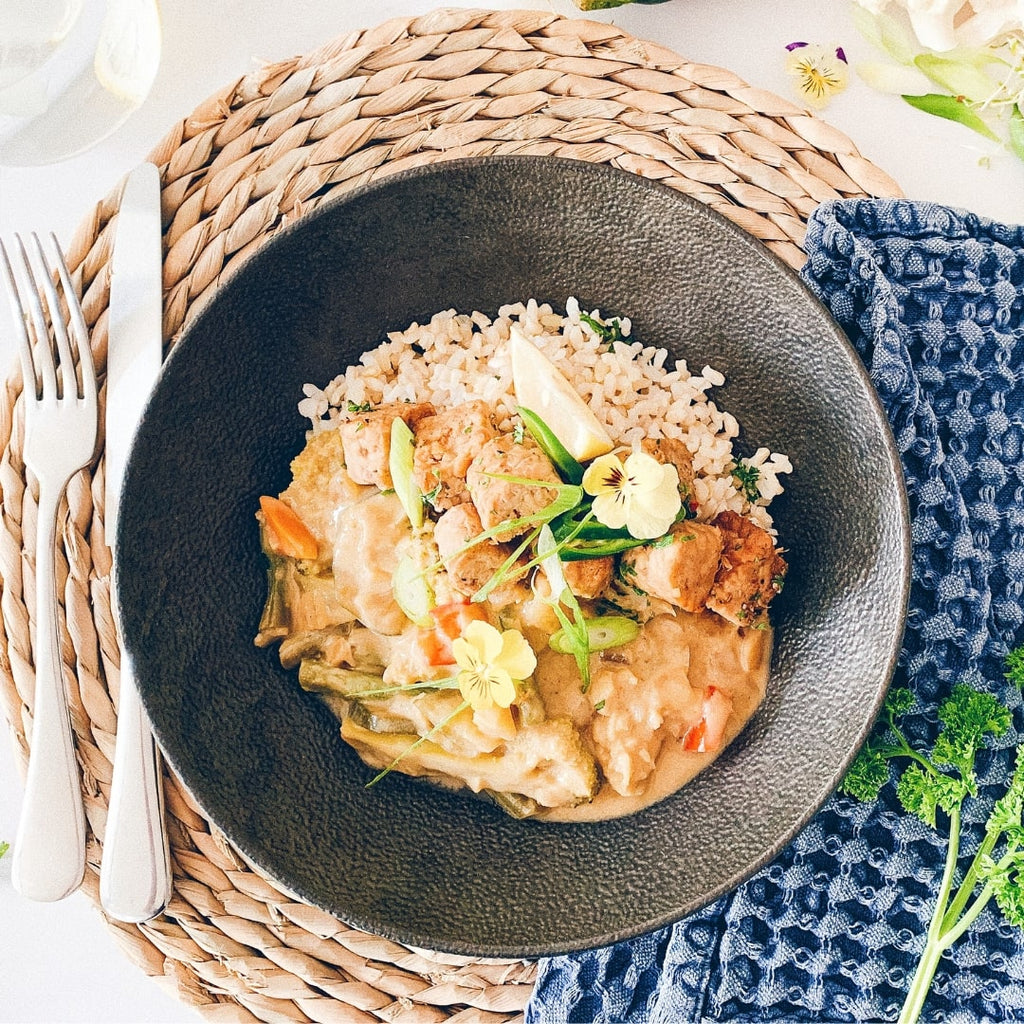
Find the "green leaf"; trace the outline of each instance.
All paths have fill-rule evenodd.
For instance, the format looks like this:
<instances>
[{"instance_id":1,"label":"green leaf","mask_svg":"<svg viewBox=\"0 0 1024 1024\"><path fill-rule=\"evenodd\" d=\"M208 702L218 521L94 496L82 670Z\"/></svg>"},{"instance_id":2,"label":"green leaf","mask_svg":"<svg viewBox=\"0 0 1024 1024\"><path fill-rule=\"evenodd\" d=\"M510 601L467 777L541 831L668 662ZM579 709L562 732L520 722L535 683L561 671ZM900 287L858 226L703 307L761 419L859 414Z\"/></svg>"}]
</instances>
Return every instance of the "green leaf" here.
<instances>
[{"instance_id":1,"label":"green leaf","mask_svg":"<svg viewBox=\"0 0 1024 1024\"><path fill-rule=\"evenodd\" d=\"M10 847L9 843L5 841L0 841L0 857L2 857L6 854Z\"/></svg>"},{"instance_id":2,"label":"green leaf","mask_svg":"<svg viewBox=\"0 0 1024 1024\"><path fill-rule=\"evenodd\" d=\"M937 828L936 811L940 808L949 814L960 805L968 794L967 785L961 780L936 772L927 771L920 765L915 763L905 770L897 787L897 796L905 809L933 828Z\"/></svg>"},{"instance_id":3,"label":"green leaf","mask_svg":"<svg viewBox=\"0 0 1024 1024\"><path fill-rule=\"evenodd\" d=\"M857 755L840 785L840 791L862 802L870 802L877 799L882 788L889 779L889 766L887 757L869 743Z\"/></svg>"},{"instance_id":4,"label":"green leaf","mask_svg":"<svg viewBox=\"0 0 1024 1024\"><path fill-rule=\"evenodd\" d=\"M997 863L988 858L980 865L979 874L993 890L997 904L1008 922L1019 927L1024 926L1024 886L1022 882L1021 872L1024 867L1024 854L1018 852Z\"/></svg>"},{"instance_id":5,"label":"green leaf","mask_svg":"<svg viewBox=\"0 0 1024 1024\"><path fill-rule=\"evenodd\" d=\"M1005 660L1005 678L1019 688L1024 688L1024 645L1020 645L1009 652ZM1015 123L1018 135L1016 153L1024 160L1024 116L1019 107L1014 107L1014 116L1011 120L1011 144L1013 144L1013 131Z\"/></svg>"},{"instance_id":6,"label":"green leaf","mask_svg":"<svg viewBox=\"0 0 1024 1024\"><path fill-rule=\"evenodd\" d=\"M1014 771L1011 776L1005 794L995 802L986 824L986 831L991 834L1012 833L1016 834L1021 827L1024 810L1024 744L1018 747Z\"/></svg>"},{"instance_id":7,"label":"green leaf","mask_svg":"<svg viewBox=\"0 0 1024 1024\"><path fill-rule=\"evenodd\" d=\"M578 318L587 325L601 338L602 342L610 346L617 342L627 340L627 336L623 333L620 318L612 318L606 323L600 321L581 311Z\"/></svg>"},{"instance_id":8,"label":"green leaf","mask_svg":"<svg viewBox=\"0 0 1024 1024\"><path fill-rule=\"evenodd\" d=\"M929 79L957 97L963 97L972 102L983 102L989 99L998 86L981 68L981 63L976 60L951 58L932 53L922 53L915 58L914 63Z\"/></svg>"},{"instance_id":9,"label":"green leaf","mask_svg":"<svg viewBox=\"0 0 1024 1024\"><path fill-rule=\"evenodd\" d=\"M913 107L935 116L956 122L994 141L999 141L998 137L986 123L967 103L959 100L955 96L933 93L920 96L903 95L903 99Z\"/></svg>"},{"instance_id":10,"label":"green leaf","mask_svg":"<svg viewBox=\"0 0 1024 1024\"><path fill-rule=\"evenodd\" d=\"M904 715L913 707L915 700L913 692L907 688L895 688L890 691L885 702L885 711L894 718Z\"/></svg>"},{"instance_id":11,"label":"green leaf","mask_svg":"<svg viewBox=\"0 0 1024 1024\"><path fill-rule=\"evenodd\" d=\"M988 736L999 736L1006 732L1011 722L1010 711L990 694L977 691L961 683L955 687L949 697L938 708L938 717L943 726L933 749L932 760L938 765L947 765L960 771L970 791L974 792L974 760L977 753L984 745Z\"/></svg>"}]
</instances>

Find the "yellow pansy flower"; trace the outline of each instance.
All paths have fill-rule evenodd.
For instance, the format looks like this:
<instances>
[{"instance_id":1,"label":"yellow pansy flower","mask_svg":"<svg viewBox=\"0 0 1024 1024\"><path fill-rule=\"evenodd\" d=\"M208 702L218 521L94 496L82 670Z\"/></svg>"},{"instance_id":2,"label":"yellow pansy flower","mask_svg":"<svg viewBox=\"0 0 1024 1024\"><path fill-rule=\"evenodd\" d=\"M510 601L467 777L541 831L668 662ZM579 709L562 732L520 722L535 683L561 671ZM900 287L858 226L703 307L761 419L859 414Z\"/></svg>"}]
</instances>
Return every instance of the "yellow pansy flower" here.
<instances>
[{"instance_id":1,"label":"yellow pansy flower","mask_svg":"<svg viewBox=\"0 0 1024 1024\"><path fill-rule=\"evenodd\" d=\"M797 93L809 105L817 109L824 108L833 96L846 88L848 81L848 69L845 54L841 48L828 49L820 45L798 42L787 45L786 71L795 79L794 87Z\"/></svg>"},{"instance_id":2,"label":"yellow pansy flower","mask_svg":"<svg viewBox=\"0 0 1024 1024\"><path fill-rule=\"evenodd\" d=\"M459 670L457 680L461 694L474 710L484 710L495 706L506 708L512 704L516 696L516 682L528 678L537 666L535 654L519 630L500 631L489 623L476 620L467 626L462 635L452 642L452 651Z\"/></svg>"},{"instance_id":3,"label":"yellow pansy flower","mask_svg":"<svg viewBox=\"0 0 1024 1024\"><path fill-rule=\"evenodd\" d=\"M582 485L586 493L593 496L592 509L597 520L611 529L626 528L631 536L638 539L652 539L662 536L670 528L681 508L678 473L674 466L661 463L645 452L635 450L622 462L615 453L603 455L590 464L583 477Z\"/></svg>"}]
</instances>

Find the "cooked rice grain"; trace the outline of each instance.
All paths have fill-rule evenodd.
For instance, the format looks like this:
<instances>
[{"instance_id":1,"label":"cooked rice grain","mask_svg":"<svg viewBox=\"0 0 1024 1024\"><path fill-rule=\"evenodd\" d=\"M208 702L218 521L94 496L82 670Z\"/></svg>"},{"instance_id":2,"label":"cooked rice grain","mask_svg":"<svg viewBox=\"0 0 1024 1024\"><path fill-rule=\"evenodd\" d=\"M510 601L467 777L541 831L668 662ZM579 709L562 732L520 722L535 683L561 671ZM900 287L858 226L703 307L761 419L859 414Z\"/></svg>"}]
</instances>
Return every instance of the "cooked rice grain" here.
<instances>
[{"instance_id":1,"label":"cooked rice grain","mask_svg":"<svg viewBox=\"0 0 1024 1024\"><path fill-rule=\"evenodd\" d=\"M311 420L313 432L332 428L349 417L349 406L397 401L431 401L440 409L479 398L494 406L499 429L510 430L517 421L508 342L512 322L562 370L620 446L636 446L645 437L670 437L683 440L693 455L700 520L709 520L726 508L748 516L757 524L775 533L767 506L783 489L779 475L793 471L787 456L762 448L743 462L758 468L758 499L750 503L731 471L736 463L732 442L740 433L736 419L708 398L709 389L724 384L724 374L706 365L693 376L682 359L669 366L668 351L632 341L616 342L610 349L581 317L577 300L569 298L564 317L534 300L503 306L493 321L482 313L461 314L452 309L436 313L428 323L389 334L386 342L361 356L360 361L322 388L306 383L298 411ZM622 317L622 332L628 336L632 324ZM589 315L599 320L598 310Z\"/></svg>"}]
</instances>

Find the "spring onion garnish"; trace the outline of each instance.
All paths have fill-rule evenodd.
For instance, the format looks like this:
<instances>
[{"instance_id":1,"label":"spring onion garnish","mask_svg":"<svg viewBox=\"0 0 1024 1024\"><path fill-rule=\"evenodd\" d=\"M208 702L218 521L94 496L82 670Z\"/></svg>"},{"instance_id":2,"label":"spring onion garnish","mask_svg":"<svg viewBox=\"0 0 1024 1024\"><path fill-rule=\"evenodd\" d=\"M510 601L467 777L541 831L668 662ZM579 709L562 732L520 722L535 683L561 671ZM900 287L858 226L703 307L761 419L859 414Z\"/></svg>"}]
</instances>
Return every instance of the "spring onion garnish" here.
<instances>
[{"instance_id":1,"label":"spring onion garnish","mask_svg":"<svg viewBox=\"0 0 1024 1024\"><path fill-rule=\"evenodd\" d=\"M557 550L557 544L549 527L546 523L541 530L538 542L538 555L541 567L548 579L551 591L548 601L562 628L555 635L561 635L565 653L573 654L581 678L581 691L585 693L589 689L591 681L589 659L590 653L589 632L580 606L565 580ZM562 609L562 603L568 607L572 615L571 620Z\"/></svg>"},{"instance_id":2,"label":"spring onion garnish","mask_svg":"<svg viewBox=\"0 0 1024 1024\"><path fill-rule=\"evenodd\" d=\"M584 620L588 636L588 648L590 652L605 650L630 643L639 635L640 629L638 622L625 616L617 615L609 615ZM556 653L573 654L573 641L563 628L549 638L549 645Z\"/></svg>"},{"instance_id":3,"label":"spring onion garnish","mask_svg":"<svg viewBox=\"0 0 1024 1024\"><path fill-rule=\"evenodd\" d=\"M413 468L414 434L401 417L396 417L391 424L389 459L389 468L394 489L414 530L421 530L424 521L423 497L414 479Z\"/></svg>"},{"instance_id":4,"label":"spring onion garnish","mask_svg":"<svg viewBox=\"0 0 1024 1024\"><path fill-rule=\"evenodd\" d=\"M419 626L427 626L431 625L430 610L436 602L434 593L423 571L411 555L405 554L400 558L392 576L392 591L396 602L408 619Z\"/></svg>"}]
</instances>

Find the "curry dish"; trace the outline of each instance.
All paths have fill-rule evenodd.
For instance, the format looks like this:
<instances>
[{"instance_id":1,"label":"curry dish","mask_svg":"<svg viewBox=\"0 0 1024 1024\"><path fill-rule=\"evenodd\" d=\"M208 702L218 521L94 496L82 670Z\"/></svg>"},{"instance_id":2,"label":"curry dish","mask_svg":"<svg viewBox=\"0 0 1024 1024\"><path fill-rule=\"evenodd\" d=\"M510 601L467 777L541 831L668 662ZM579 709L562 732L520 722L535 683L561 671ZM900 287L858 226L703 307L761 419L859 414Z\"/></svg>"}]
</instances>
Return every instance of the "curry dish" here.
<instances>
[{"instance_id":1,"label":"curry dish","mask_svg":"<svg viewBox=\"0 0 1024 1024\"><path fill-rule=\"evenodd\" d=\"M349 403L342 416L312 433L291 464L291 481L283 493L263 497L257 517L268 566L268 597L255 642L277 646L281 665L296 670L301 687L325 700L341 720L341 736L382 779L392 770L487 796L513 816L588 821L628 814L675 791L710 762L742 729L764 698L771 654L770 603L782 586L787 566L772 531L741 510L701 508L693 445L659 432L621 444L567 387L566 378L513 323L507 340L516 403L512 417L483 397L445 406L423 401Z\"/></svg>"}]
</instances>

